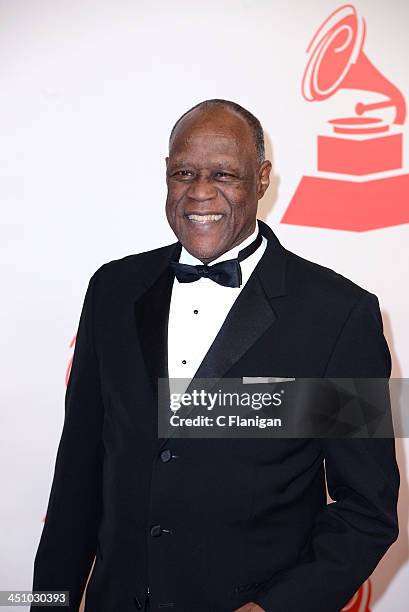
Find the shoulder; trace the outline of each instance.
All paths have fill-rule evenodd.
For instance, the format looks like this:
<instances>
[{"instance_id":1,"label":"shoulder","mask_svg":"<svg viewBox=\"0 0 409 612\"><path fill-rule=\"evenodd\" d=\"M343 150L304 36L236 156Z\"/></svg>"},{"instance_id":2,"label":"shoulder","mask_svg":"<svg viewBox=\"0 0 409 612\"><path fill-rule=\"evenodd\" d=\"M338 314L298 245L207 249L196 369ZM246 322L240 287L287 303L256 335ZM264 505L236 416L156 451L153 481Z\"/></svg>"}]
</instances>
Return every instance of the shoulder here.
<instances>
[{"instance_id":1,"label":"shoulder","mask_svg":"<svg viewBox=\"0 0 409 612\"><path fill-rule=\"evenodd\" d=\"M150 277L150 272L156 270L166 262L170 257L178 242L175 242L164 246L135 254L131 254L117 259L106 262L97 269L92 276L90 280L107 289L117 288L121 286L135 286L139 284L146 284L146 279Z\"/></svg>"},{"instance_id":2,"label":"shoulder","mask_svg":"<svg viewBox=\"0 0 409 612\"><path fill-rule=\"evenodd\" d=\"M325 334L332 339L334 353L331 359L331 375L340 377L353 375L365 377L372 376L389 376L391 365L390 355L383 333L383 322L377 296L341 274L332 269L307 260L286 250L286 286L288 299L285 305L295 320L303 322L308 321L308 327L318 334Z\"/></svg>"},{"instance_id":3,"label":"shoulder","mask_svg":"<svg viewBox=\"0 0 409 612\"><path fill-rule=\"evenodd\" d=\"M288 295L302 301L305 306L314 305L320 310L347 315L357 306L363 304L373 307L378 308L378 299L373 293L336 271L323 265L307 260L292 252L284 249L286 257L286 282Z\"/></svg>"}]
</instances>

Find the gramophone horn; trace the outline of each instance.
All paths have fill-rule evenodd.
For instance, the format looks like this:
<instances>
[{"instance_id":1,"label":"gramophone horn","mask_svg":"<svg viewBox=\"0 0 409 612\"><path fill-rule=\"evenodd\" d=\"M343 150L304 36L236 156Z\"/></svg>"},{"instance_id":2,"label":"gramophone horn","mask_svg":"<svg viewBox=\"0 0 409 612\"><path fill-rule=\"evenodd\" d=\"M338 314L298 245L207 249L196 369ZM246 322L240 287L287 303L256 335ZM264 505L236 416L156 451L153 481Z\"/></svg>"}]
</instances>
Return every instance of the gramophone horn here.
<instances>
[{"instance_id":1,"label":"gramophone horn","mask_svg":"<svg viewBox=\"0 0 409 612\"><path fill-rule=\"evenodd\" d=\"M370 104L358 103L355 108L358 116L370 110L394 106L396 110L394 123L403 124L406 116L406 106L404 98L398 89L376 69L362 50L366 33L365 20L359 17L353 5L343 5L331 14L322 24L313 38L307 50L310 56L302 81L302 94L309 101L316 101L323 100L331 96L339 89L352 89L376 92L386 96L387 100Z\"/></svg>"}]
</instances>

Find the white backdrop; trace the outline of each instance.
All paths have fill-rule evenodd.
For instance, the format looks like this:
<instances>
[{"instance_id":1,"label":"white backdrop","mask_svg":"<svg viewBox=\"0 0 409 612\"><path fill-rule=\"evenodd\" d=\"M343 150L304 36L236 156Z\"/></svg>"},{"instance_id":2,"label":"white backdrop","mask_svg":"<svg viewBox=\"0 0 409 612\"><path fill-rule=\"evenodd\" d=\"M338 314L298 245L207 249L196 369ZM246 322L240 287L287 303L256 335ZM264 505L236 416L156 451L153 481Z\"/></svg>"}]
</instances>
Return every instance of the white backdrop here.
<instances>
[{"instance_id":1,"label":"white backdrop","mask_svg":"<svg viewBox=\"0 0 409 612\"><path fill-rule=\"evenodd\" d=\"M409 377L408 287L409 224L360 233L280 224L281 220L302 175L315 171L317 134L336 106L338 115L345 115L343 91L331 101L311 105L302 98L300 88L308 43L322 21L339 5L329 0L189 0L0 0L0 193L2 217L1 254L1 366L0 461L2 492L0 531L1 544L0 589L31 589L33 559L41 532L64 415L65 372L72 353L69 345L77 329L80 310L90 276L104 262L175 241L164 214L167 141L172 124L187 108L204 99L216 97L235 100L256 114L266 130L268 155L274 159L275 180L260 206L260 217L269 223L287 248L342 273L379 296L386 333L393 357L393 377ZM366 55L409 99L408 38L409 4L404 0L364 0L354 3L367 22ZM373 574L371 606L377 612L404 612L409 594L407 457L409 444L399 438L397 448L402 480L400 504L401 535ZM405 126L405 148L409 137Z\"/></svg>"}]
</instances>

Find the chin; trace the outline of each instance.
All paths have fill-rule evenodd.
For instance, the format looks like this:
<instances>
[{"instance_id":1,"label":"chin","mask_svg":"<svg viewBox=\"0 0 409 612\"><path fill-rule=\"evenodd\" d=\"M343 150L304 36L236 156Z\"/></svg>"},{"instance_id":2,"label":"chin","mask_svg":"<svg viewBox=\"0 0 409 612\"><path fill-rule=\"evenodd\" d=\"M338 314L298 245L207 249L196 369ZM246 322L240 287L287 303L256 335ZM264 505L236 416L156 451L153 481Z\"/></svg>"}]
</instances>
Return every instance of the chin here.
<instances>
[{"instance_id":1,"label":"chin","mask_svg":"<svg viewBox=\"0 0 409 612\"><path fill-rule=\"evenodd\" d=\"M214 251L205 250L201 250L188 247L185 247L193 256L200 260L211 260L216 259L219 255L219 253Z\"/></svg>"},{"instance_id":2,"label":"chin","mask_svg":"<svg viewBox=\"0 0 409 612\"><path fill-rule=\"evenodd\" d=\"M221 242L216 240L214 241L206 241L189 240L188 238L184 245L187 250L195 257L202 260L213 259L217 258L222 252Z\"/></svg>"}]
</instances>

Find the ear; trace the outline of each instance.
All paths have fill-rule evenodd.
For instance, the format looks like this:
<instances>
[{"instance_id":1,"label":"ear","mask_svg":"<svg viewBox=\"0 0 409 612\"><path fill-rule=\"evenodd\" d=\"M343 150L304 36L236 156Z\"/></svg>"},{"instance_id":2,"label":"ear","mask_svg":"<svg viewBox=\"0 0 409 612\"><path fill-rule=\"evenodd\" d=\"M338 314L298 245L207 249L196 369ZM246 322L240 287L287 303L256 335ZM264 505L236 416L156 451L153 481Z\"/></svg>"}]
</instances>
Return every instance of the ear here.
<instances>
[{"instance_id":1,"label":"ear","mask_svg":"<svg viewBox=\"0 0 409 612\"><path fill-rule=\"evenodd\" d=\"M257 195L258 199L262 198L268 187L270 182L270 174L272 167L272 163L268 160L264 160L260 166L258 174L258 178Z\"/></svg>"}]
</instances>

